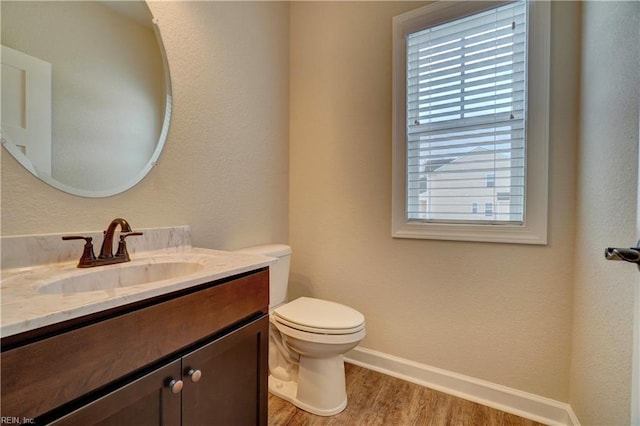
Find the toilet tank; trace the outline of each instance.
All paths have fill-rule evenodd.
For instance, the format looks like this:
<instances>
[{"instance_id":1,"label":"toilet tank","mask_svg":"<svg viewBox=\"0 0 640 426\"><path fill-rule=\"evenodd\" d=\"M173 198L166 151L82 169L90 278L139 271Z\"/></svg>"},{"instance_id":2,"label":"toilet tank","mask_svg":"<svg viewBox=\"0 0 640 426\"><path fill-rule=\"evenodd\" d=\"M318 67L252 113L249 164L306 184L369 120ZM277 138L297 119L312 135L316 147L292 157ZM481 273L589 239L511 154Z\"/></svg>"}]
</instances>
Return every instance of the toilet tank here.
<instances>
[{"instance_id":1,"label":"toilet tank","mask_svg":"<svg viewBox=\"0 0 640 426\"><path fill-rule=\"evenodd\" d=\"M279 260L270 266L269 276L270 286L270 298L269 303L270 307L275 307L283 303L286 299L289 275L290 261L292 251L289 246L282 244L268 244L240 249L234 251L244 253L262 255L276 258Z\"/></svg>"}]
</instances>

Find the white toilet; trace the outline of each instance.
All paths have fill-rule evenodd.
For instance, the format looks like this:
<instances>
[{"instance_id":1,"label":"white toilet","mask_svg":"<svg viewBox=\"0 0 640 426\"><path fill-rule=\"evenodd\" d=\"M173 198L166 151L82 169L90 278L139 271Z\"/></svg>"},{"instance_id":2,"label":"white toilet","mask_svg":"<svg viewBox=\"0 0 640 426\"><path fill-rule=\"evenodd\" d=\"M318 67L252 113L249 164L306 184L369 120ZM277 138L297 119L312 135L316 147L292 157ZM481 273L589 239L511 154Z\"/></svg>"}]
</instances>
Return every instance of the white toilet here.
<instances>
[{"instance_id":1,"label":"white toilet","mask_svg":"<svg viewBox=\"0 0 640 426\"><path fill-rule=\"evenodd\" d=\"M288 303L284 303L287 292L291 251L289 245L273 244L237 250L241 252L263 255L278 258L278 262L270 267L270 297L269 392L286 400L306 411L321 416L330 416L343 411L347 404L343 354L354 348L365 336L364 316L354 309L340 304L314 298L302 297Z\"/></svg>"}]
</instances>

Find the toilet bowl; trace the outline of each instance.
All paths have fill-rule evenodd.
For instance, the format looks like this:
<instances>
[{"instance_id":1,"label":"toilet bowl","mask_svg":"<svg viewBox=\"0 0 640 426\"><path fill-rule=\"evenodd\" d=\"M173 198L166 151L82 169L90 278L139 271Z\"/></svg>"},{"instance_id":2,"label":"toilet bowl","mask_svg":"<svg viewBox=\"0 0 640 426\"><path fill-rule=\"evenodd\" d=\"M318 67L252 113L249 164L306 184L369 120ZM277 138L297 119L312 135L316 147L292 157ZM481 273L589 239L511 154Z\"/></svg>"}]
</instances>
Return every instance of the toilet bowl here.
<instances>
[{"instance_id":1,"label":"toilet bowl","mask_svg":"<svg viewBox=\"0 0 640 426\"><path fill-rule=\"evenodd\" d=\"M359 312L346 306L324 300L302 297L275 309L270 316L271 327L276 329L278 333L270 333L270 344L275 345L279 352L273 355L281 360L270 360L269 391L274 394L313 414L324 416L334 415L344 410L347 404L343 354L354 348L365 337L364 318ZM283 369L289 373L285 375L278 374Z\"/></svg>"},{"instance_id":2,"label":"toilet bowl","mask_svg":"<svg viewBox=\"0 0 640 426\"><path fill-rule=\"evenodd\" d=\"M268 245L239 250L243 252L257 253L278 258L278 262L270 268L270 304L269 359L269 392L292 403L301 409L320 416L331 416L343 411L347 404L343 354L356 347L365 336L365 320L363 315L353 308L334 302L308 297L301 297L290 302L284 303L288 281L288 273L291 250L287 245Z\"/></svg>"}]
</instances>

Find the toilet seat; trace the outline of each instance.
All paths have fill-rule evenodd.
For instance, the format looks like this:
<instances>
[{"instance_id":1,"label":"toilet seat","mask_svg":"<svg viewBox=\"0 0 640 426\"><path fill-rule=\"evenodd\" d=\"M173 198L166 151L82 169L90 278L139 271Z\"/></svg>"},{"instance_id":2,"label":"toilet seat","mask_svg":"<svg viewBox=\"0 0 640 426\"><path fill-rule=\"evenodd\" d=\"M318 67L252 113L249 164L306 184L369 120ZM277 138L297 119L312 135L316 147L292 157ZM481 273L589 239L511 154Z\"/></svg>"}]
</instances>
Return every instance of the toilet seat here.
<instances>
[{"instance_id":1,"label":"toilet seat","mask_svg":"<svg viewBox=\"0 0 640 426\"><path fill-rule=\"evenodd\" d=\"M273 318L279 327L281 325L288 328L297 330L301 332L310 334L342 336L343 335L350 335L358 332L364 329L364 324L360 325L360 326L348 329L341 329L337 330L331 329L315 328L294 323L288 321L278 317L274 316Z\"/></svg>"},{"instance_id":2,"label":"toilet seat","mask_svg":"<svg viewBox=\"0 0 640 426\"><path fill-rule=\"evenodd\" d=\"M358 342L364 339L366 333L364 325L356 333L342 334L316 333L304 331L294 327L291 327L276 320L273 325L284 335L301 341L327 345L327 346L348 344Z\"/></svg>"},{"instance_id":3,"label":"toilet seat","mask_svg":"<svg viewBox=\"0 0 640 426\"><path fill-rule=\"evenodd\" d=\"M278 323L294 329L309 333L328 335L345 335L357 333L364 329L364 317L361 313L354 309L337 303L319 299L302 297L277 308L273 311L273 319Z\"/></svg>"}]
</instances>

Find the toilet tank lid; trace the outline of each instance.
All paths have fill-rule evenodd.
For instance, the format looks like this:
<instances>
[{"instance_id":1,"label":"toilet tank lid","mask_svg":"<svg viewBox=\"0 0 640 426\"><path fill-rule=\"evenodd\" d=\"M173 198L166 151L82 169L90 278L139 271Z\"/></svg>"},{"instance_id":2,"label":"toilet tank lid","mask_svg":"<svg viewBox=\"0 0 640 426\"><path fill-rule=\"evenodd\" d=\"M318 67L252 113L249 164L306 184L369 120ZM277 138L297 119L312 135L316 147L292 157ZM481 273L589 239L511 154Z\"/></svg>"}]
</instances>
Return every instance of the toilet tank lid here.
<instances>
[{"instance_id":1,"label":"toilet tank lid","mask_svg":"<svg viewBox=\"0 0 640 426\"><path fill-rule=\"evenodd\" d=\"M273 257L280 257L290 255L292 251L290 246L283 244L266 244L268 245L263 245L244 248L236 250L234 251L243 253L261 255Z\"/></svg>"}]
</instances>

